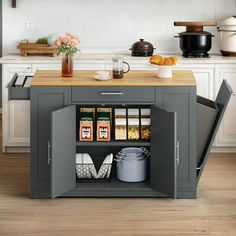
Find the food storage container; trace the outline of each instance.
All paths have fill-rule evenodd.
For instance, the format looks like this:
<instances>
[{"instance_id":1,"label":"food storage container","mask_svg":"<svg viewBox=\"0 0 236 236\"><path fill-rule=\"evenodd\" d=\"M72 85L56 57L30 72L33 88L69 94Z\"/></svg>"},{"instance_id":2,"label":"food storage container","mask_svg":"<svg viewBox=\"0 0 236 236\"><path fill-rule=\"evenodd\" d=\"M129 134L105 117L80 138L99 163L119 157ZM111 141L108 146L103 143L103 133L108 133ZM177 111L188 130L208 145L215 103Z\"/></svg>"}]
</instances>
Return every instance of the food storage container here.
<instances>
[{"instance_id":1,"label":"food storage container","mask_svg":"<svg viewBox=\"0 0 236 236\"><path fill-rule=\"evenodd\" d=\"M141 139L146 140L150 140L151 126L151 122L150 118L141 118Z\"/></svg>"},{"instance_id":2,"label":"food storage container","mask_svg":"<svg viewBox=\"0 0 236 236\"><path fill-rule=\"evenodd\" d=\"M139 109L134 108L130 108L129 110L128 108L128 118L139 118Z\"/></svg>"},{"instance_id":3,"label":"food storage container","mask_svg":"<svg viewBox=\"0 0 236 236\"><path fill-rule=\"evenodd\" d=\"M115 118L125 118L126 120L126 109L120 108L116 108L114 112L115 114Z\"/></svg>"},{"instance_id":4,"label":"food storage container","mask_svg":"<svg viewBox=\"0 0 236 236\"><path fill-rule=\"evenodd\" d=\"M122 118L116 118L115 121L115 140L126 140L127 138L127 123L126 119Z\"/></svg>"},{"instance_id":5,"label":"food storage container","mask_svg":"<svg viewBox=\"0 0 236 236\"><path fill-rule=\"evenodd\" d=\"M139 138L139 119L135 118L129 118L128 121L128 140L138 140Z\"/></svg>"},{"instance_id":6,"label":"food storage container","mask_svg":"<svg viewBox=\"0 0 236 236\"><path fill-rule=\"evenodd\" d=\"M140 108L141 118L150 118L151 114L151 109L149 108L142 108L141 110Z\"/></svg>"}]
</instances>

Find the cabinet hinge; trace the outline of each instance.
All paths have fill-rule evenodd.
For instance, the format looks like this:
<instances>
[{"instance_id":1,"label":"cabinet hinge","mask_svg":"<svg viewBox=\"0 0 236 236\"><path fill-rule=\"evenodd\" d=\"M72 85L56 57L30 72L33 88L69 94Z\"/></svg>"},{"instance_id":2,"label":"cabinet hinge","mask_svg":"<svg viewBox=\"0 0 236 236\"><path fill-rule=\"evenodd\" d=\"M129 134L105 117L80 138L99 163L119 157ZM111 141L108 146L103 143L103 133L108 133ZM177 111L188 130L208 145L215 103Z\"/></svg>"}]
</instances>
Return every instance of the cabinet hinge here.
<instances>
[{"instance_id":1,"label":"cabinet hinge","mask_svg":"<svg viewBox=\"0 0 236 236\"><path fill-rule=\"evenodd\" d=\"M176 162L178 166L179 164L180 159L179 150L179 141L177 141L176 144Z\"/></svg>"},{"instance_id":2,"label":"cabinet hinge","mask_svg":"<svg viewBox=\"0 0 236 236\"><path fill-rule=\"evenodd\" d=\"M51 145L49 141L48 143L48 165L52 164L51 163Z\"/></svg>"}]
</instances>

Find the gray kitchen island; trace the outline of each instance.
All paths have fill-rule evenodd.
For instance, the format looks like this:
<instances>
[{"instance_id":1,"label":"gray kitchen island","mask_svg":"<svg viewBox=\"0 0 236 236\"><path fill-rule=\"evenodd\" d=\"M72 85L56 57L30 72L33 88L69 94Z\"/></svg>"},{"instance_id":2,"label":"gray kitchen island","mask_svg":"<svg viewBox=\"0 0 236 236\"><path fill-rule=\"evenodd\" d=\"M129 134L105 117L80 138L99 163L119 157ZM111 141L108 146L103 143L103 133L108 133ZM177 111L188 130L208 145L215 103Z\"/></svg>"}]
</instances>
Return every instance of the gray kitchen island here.
<instances>
[{"instance_id":1,"label":"gray kitchen island","mask_svg":"<svg viewBox=\"0 0 236 236\"><path fill-rule=\"evenodd\" d=\"M31 82L30 88L14 88L14 77L9 88L9 98L30 99L31 119L31 187L30 192L32 198L81 197L160 197L183 198L196 198L197 192L197 185L207 159L208 154L232 92L228 84L224 81L215 102L205 99L198 99L196 92L196 83L192 71L173 71L173 78L167 79L156 78L156 71L132 71L122 79L113 79L106 81L94 81L94 71L75 71L72 78L62 78L59 71L37 70ZM151 135L150 140L124 141L119 141L112 139L108 142L81 142L78 138L79 124L78 120L80 108L88 106L103 107L151 108ZM89 153L95 159L110 153L117 154L122 147L146 147L150 153L147 180L139 183L128 183L117 180L115 175L116 171L114 162L110 182L81 182L76 179L75 160L76 153ZM215 110L215 117L210 125L209 134L204 142L200 158L197 157L199 153L197 142L198 134L197 129L199 113L198 103L205 108L205 114L212 109ZM203 121L209 119L206 114Z\"/></svg>"}]
</instances>

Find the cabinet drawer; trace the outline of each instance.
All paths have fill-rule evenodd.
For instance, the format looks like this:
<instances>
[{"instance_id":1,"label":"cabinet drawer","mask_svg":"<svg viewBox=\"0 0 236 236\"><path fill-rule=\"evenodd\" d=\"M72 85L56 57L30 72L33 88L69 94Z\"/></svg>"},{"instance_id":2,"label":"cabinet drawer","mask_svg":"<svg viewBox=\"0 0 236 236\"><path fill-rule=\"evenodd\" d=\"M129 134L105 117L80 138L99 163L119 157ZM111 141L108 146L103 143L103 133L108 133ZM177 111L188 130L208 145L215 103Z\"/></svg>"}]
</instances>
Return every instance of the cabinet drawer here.
<instances>
[{"instance_id":1,"label":"cabinet drawer","mask_svg":"<svg viewBox=\"0 0 236 236\"><path fill-rule=\"evenodd\" d=\"M72 102L84 102L88 103L89 102L98 103L102 102L109 103L118 103L122 102L133 103L151 103L155 102L155 91L154 87L72 87Z\"/></svg>"},{"instance_id":2,"label":"cabinet drawer","mask_svg":"<svg viewBox=\"0 0 236 236\"><path fill-rule=\"evenodd\" d=\"M15 83L18 77L18 74L15 74L12 79L10 83L8 85L8 100L29 100L30 98L30 87L15 87ZM29 76L25 76L27 80L27 78Z\"/></svg>"}]
</instances>

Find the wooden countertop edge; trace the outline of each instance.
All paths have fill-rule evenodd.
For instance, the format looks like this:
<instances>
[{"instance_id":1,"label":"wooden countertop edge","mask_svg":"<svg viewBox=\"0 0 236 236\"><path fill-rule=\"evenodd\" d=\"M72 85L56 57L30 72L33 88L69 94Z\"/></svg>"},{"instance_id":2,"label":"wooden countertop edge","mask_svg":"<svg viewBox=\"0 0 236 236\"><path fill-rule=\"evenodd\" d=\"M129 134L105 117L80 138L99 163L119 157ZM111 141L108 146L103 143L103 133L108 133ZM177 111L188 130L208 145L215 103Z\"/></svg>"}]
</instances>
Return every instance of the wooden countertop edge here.
<instances>
[{"instance_id":1,"label":"wooden countertop edge","mask_svg":"<svg viewBox=\"0 0 236 236\"><path fill-rule=\"evenodd\" d=\"M74 76L69 78L61 77L61 72L58 70L38 70L35 74L31 82L31 86L61 86L59 87L66 86L90 86L103 87L110 86L115 87L122 86L127 87L131 87L146 86L144 87L153 86L161 87L166 86L196 86L196 81L193 72L190 70L173 70L173 78L156 78L156 71L143 71L145 70L132 71L125 75L124 79L113 79L105 81L97 81L93 78L97 71L87 71L83 70L74 72Z\"/></svg>"}]
</instances>

